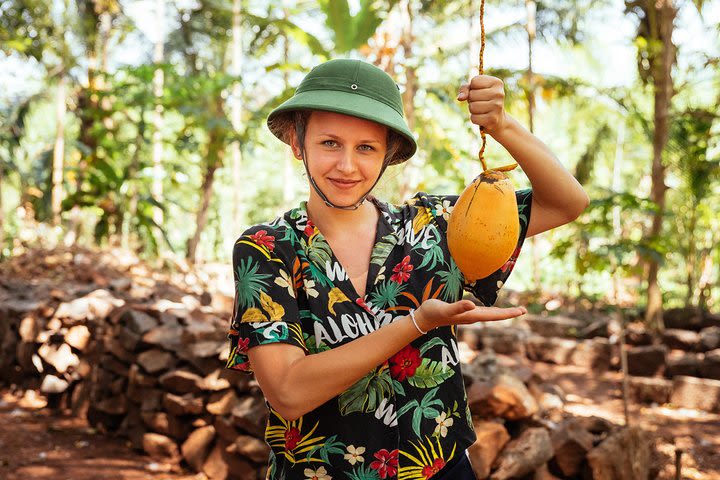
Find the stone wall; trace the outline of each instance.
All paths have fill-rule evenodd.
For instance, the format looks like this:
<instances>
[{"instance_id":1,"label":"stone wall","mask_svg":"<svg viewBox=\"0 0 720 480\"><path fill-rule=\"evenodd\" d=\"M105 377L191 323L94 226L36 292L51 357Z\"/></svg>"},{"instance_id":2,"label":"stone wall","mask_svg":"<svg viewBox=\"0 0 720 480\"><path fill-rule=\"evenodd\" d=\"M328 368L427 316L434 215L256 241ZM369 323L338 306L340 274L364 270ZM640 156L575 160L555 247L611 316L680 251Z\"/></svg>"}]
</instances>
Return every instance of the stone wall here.
<instances>
[{"instance_id":1,"label":"stone wall","mask_svg":"<svg viewBox=\"0 0 720 480\"><path fill-rule=\"evenodd\" d=\"M251 376L225 370L227 321L191 295L172 301L150 297L135 302L126 290L133 287L120 281L103 288L74 289L72 293L46 290L44 296L16 291L0 297L0 382L20 388L41 390L51 407L69 409L103 432L126 436L133 446L160 461L205 474L212 479L234 478L252 480L264 478L269 451L262 438L268 413L260 390ZM598 418L572 418L563 412L563 391L539 378L526 363L512 362L487 350L479 353L462 342L463 372L478 440L469 450L478 478L509 479L535 474L535 478L648 478L650 474L649 454L652 442L647 433L636 429L624 429ZM603 337L580 340L540 337L533 333L488 329L476 340L506 353L573 363L601 370L610 364L610 342ZM607 476L610 470L620 476Z\"/></svg>"}]
</instances>

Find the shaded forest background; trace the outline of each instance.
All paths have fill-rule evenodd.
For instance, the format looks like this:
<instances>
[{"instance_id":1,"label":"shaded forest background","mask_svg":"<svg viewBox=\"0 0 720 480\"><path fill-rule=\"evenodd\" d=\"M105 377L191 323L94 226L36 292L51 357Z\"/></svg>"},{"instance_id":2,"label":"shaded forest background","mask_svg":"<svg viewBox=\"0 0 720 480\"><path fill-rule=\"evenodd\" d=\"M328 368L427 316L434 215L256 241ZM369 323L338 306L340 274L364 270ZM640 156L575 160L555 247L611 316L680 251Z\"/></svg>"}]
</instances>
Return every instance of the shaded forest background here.
<instances>
[{"instance_id":1,"label":"shaded forest background","mask_svg":"<svg viewBox=\"0 0 720 480\"><path fill-rule=\"evenodd\" d=\"M458 86L476 72L480 45L479 0L446 1L390 0L257 1L253 0L1 0L0 9L0 179L0 258L17 256L36 246L74 245L125 248L168 266L217 263L229 267L233 242L248 225L273 218L308 195L302 167L263 125L268 111L291 94L309 68L326 59L345 56L366 59L387 71L400 85L408 122L419 138L420 152L407 164L387 171L378 195L396 203L419 190L442 193L459 192L478 172L479 133L471 127L464 105L454 101ZM720 300L720 111L720 6L714 1L525 0L487 3L486 72L505 81L507 110L543 139L584 186L593 203L577 222L532 239L508 287L533 292L538 299L553 293L593 305L614 305L640 312L651 329L662 330L662 309L683 306L717 311ZM507 153L491 141L487 156L492 165L508 163ZM635 64L630 82L615 78L618 60ZM520 171L512 175L518 188L529 183ZM633 58L617 59L617 52L628 52Z\"/></svg>"}]
</instances>

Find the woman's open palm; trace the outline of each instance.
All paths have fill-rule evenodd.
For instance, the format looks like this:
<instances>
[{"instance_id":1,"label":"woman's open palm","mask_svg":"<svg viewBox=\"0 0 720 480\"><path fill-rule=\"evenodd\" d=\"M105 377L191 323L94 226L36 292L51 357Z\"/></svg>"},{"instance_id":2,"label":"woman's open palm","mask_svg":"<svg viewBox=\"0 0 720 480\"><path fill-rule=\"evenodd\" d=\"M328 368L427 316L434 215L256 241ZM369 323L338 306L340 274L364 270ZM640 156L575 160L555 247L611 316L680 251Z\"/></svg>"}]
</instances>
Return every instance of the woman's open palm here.
<instances>
[{"instance_id":1,"label":"woman's open palm","mask_svg":"<svg viewBox=\"0 0 720 480\"><path fill-rule=\"evenodd\" d=\"M511 307L507 308L476 306L471 300L461 300L453 303L449 303L436 299L429 299L422 303L415 314L418 319L425 327L432 328L443 326L462 324L470 324L478 322L485 322L509 319L525 314L527 311L525 307Z\"/></svg>"}]
</instances>

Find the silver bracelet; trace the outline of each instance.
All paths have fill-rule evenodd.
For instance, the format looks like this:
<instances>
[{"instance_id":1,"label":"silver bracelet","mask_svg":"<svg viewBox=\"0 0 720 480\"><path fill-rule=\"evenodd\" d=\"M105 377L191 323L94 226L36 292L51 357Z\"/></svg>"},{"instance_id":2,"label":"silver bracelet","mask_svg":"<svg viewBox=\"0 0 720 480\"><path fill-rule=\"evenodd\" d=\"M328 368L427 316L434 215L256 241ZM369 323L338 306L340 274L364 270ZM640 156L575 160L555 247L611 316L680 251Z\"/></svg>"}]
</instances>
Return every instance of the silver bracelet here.
<instances>
[{"instance_id":1,"label":"silver bracelet","mask_svg":"<svg viewBox=\"0 0 720 480\"><path fill-rule=\"evenodd\" d=\"M425 334L429 333L425 331L424 331L419 327L414 314L415 310L414 309L410 309L409 311L409 315L414 325L419 332L424 335Z\"/></svg>"}]
</instances>

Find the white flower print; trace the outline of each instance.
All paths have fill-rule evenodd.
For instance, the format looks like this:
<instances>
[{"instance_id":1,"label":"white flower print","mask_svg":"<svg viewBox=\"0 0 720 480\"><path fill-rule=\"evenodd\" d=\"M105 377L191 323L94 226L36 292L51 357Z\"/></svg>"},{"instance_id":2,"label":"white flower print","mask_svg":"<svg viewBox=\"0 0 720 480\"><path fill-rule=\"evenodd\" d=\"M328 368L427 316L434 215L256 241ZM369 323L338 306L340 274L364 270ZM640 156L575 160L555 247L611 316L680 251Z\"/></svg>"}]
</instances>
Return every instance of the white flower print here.
<instances>
[{"instance_id":1,"label":"white flower print","mask_svg":"<svg viewBox=\"0 0 720 480\"><path fill-rule=\"evenodd\" d=\"M375 284L379 283L380 281L385 279L385 275L384 274L386 267L383 265L379 271L375 280Z\"/></svg>"},{"instance_id":2,"label":"white flower print","mask_svg":"<svg viewBox=\"0 0 720 480\"><path fill-rule=\"evenodd\" d=\"M357 448L352 445L347 447L348 453L345 454L344 457L351 465L355 465L357 461L358 462L363 462L364 458L361 455L366 451L365 447L357 447Z\"/></svg>"},{"instance_id":3,"label":"white flower print","mask_svg":"<svg viewBox=\"0 0 720 480\"><path fill-rule=\"evenodd\" d=\"M449 200L445 200L435 205L436 215L442 215L443 219L447 221L449 220L449 217L453 209L453 205L452 207Z\"/></svg>"},{"instance_id":4,"label":"white flower print","mask_svg":"<svg viewBox=\"0 0 720 480\"><path fill-rule=\"evenodd\" d=\"M452 418L447 418L446 412L442 412L439 416L434 419L438 424L434 430L434 434L438 434L444 438L447 434L448 430L448 427L452 426L454 421Z\"/></svg>"},{"instance_id":5,"label":"white flower print","mask_svg":"<svg viewBox=\"0 0 720 480\"><path fill-rule=\"evenodd\" d=\"M295 295L293 287L293 282L289 274L284 270L280 270L280 276L275 279L275 284L279 285L280 287L287 288L288 294L295 299Z\"/></svg>"},{"instance_id":6,"label":"white flower print","mask_svg":"<svg viewBox=\"0 0 720 480\"><path fill-rule=\"evenodd\" d=\"M307 480L330 480L333 478L329 475L327 475L327 470L322 466L316 470L310 469L312 468L307 468L304 470L304 474L307 478Z\"/></svg>"},{"instance_id":7,"label":"white flower print","mask_svg":"<svg viewBox=\"0 0 720 480\"><path fill-rule=\"evenodd\" d=\"M314 298L318 297L319 294L317 290L315 290L315 284L314 280L306 279L304 279L304 284L305 290L307 295Z\"/></svg>"}]
</instances>

